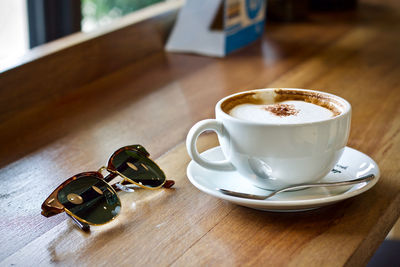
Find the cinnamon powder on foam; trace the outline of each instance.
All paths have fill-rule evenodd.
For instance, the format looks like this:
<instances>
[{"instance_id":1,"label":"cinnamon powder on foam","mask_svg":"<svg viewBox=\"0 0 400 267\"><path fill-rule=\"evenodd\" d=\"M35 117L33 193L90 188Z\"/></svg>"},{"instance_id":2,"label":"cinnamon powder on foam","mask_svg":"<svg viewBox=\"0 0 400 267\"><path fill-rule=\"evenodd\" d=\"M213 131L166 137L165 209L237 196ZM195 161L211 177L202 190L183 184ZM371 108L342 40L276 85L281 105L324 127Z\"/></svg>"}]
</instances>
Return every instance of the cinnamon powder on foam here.
<instances>
[{"instance_id":1,"label":"cinnamon powder on foam","mask_svg":"<svg viewBox=\"0 0 400 267\"><path fill-rule=\"evenodd\" d=\"M287 116L296 115L299 113L299 109L298 111L293 104L287 104L277 103L279 104L269 105L264 107L265 110L270 112L275 115L281 117Z\"/></svg>"}]
</instances>

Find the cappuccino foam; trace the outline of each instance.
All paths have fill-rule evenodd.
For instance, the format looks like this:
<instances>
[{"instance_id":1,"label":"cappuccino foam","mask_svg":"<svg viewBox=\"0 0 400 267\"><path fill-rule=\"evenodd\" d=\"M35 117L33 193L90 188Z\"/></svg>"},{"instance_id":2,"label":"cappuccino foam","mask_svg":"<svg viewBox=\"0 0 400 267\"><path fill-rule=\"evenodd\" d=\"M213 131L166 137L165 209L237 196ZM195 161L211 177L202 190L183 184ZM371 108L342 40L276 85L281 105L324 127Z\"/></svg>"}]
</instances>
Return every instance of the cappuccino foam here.
<instances>
[{"instance_id":1,"label":"cappuccino foam","mask_svg":"<svg viewBox=\"0 0 400 267\"><path fill-rule=\"evenodd\" d=\"M328 119L334 117L335 115L332 111L319 105L299 100L290 100L272 104L258 104L246 103L235 106L229 113L232 116L239 119L255 122L267 123L286 124L305 123L318 121Z\"/></svg>"}]
</instances>

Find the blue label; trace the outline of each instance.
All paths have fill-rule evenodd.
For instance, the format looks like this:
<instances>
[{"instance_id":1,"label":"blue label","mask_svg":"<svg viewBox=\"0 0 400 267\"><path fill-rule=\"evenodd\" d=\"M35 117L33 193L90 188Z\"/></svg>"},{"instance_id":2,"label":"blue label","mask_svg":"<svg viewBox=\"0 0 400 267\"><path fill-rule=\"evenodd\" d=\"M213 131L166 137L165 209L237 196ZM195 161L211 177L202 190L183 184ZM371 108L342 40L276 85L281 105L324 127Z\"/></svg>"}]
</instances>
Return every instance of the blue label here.
<instances>
[{"instance_id":1,"label":"blue label","mask_svg":"<svg viewBox=\"0 0 400 267\"><path fill-rule=\"evenodd\" d=\"M244 46L256 40L262 35L264 28L264 19L259 22L242 29L235 33L227 36L226 39L226 43L225 48L226 54L227 54Z\"/></svg>"},{"instance_id":2,"label":"blue label","mask_svg":"<svg viewBox=\"0 0 400 267\"><path fill-rule=\"evenodd\" d=\"M256 18L261 9L263 5L263 0L246 0L246 6L247 14L250 19L252 19Z\"/></svg>"}]
</instances>

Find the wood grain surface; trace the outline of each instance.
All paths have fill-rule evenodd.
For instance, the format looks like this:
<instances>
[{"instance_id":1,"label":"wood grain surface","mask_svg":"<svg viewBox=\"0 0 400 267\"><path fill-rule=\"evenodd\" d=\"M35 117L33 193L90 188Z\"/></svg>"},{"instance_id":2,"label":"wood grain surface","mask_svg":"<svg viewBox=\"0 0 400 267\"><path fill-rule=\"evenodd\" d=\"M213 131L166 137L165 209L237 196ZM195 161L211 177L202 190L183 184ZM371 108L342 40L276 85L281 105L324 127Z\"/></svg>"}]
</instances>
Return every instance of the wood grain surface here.
<instances>
[{"instance_id":1,"label":"wood grain surface","mask_svg":"<svg viewBox=\"0 0 400 267\"><path fill-rule=\"evenodd\" d=\"M260 266L363 266L373 254L400 215L400 26L400 3L396 1L361 0L357 11L311 14L307 21L288 24L268 24L262 40L223 59L159 52L120 68L85 84L14 112L1 121L0 128L0 266L41 266L46 265L81 266L112 265L131 266L205 266ZM186 176L186 167L190 160L185 149L184 141L189 128L198 120L214 117L214 105L223 96L243 90L266 87L289 87L317 89L341 96L351 102L353 110L352 128L348 145L372 157L381 168L381 179L375 187L360 196L321 209L298 213L271 213L240 207L202 193L190 184ZM48 218L40 216L40 205L56 186L72 175L84 171L93 171L105 164L113 151L122 146L137 143L142 144L176 184L173 189L137 190L132 194L120 192L123 209L119 217L111 223L93 228L90 234L83 233L63 214ZM203 150L218 145L214 134L205 134L200 139L199 147Z\"/></svg>"}]
</instances>

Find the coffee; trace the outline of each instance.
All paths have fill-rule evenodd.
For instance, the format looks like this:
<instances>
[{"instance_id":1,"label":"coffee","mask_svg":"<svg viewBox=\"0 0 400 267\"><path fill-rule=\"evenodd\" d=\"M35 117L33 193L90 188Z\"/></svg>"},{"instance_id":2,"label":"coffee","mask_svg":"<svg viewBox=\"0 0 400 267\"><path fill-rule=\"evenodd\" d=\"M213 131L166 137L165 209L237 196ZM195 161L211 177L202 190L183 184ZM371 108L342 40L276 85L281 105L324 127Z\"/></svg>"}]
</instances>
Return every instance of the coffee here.
<instances>
[{"instance_id":1,"label":"coffee","mask_svg":"<svg viewBox=\"0 0 400 267\"><path fill-rule=\"evenodd\" d=\"M326 120L341 114L341 103L327 95L315 92L277 89L272 91L251 92L236 96L225 101L222 105L222 109L228 114L236 118L253 122L287 124L292 124L305 123Z\"/></svg>"},{"instance_id":2,"label":"coffee","mask_svg":"<svg viewBox=\"0 0 400 267\"><path fill-rule=\"evenodd\" d=\"M327 93L303 89L285 89L267 88L239 93L225 97L216 104L215 111L215 119L206 119L195 124L190 130L187 137L187 146L188 152L193 161L207 169L222 171L235 171L252 184L258 187L272 190L295 184L316 182L330 172L340 157L346 145L350 131L351 113L351 105L342 98ZM202 132L210 130L216 131L225 160L205 159L198 153L196 145L197 139Z\"/></svg>"}]
</instances>

